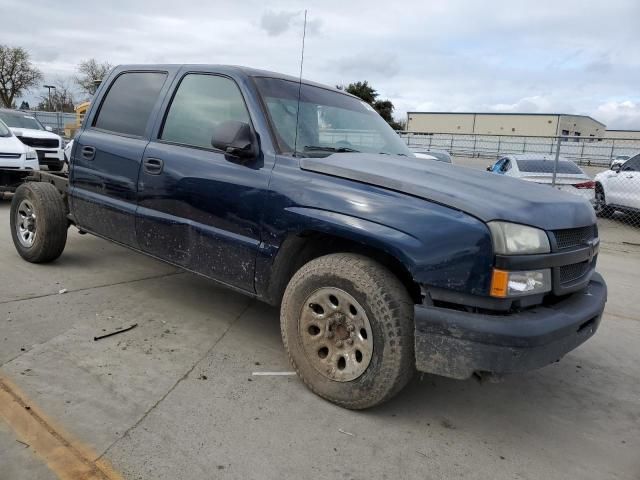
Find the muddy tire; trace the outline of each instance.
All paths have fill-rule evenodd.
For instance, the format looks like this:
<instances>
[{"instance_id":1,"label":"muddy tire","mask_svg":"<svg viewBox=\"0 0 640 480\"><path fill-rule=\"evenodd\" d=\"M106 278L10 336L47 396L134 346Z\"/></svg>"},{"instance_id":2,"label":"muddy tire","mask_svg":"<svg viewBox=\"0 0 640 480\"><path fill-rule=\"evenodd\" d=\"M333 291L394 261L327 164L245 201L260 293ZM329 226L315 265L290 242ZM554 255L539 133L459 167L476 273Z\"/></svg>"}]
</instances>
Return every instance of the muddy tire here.
<instances>
[{"instance_id":1,"label":"muddy tire","mask_svg":"<svg viewBox=\"0 0 640 480\"><path fill-rule=\"evenodd\" d=\"M43 263L52 261L58 258L63 251L66 243L68 226L65 206L61 195L52 184L33 182L21 185L16 191L11 203L10 220L12 237L16 250L26 260L33 263Z\"/></svg>"},{"instance_id":2,"label":"muddy tire","mask_svg":"<svg viewBox=\"0 0 640 480\"><path fill-rule=\"evenodd\" d=\"M316 394L338 405L351 409L364 409L383 403L399 392L411 378L415 369L413 329L413 303L405 288L395 275L378 263L366 257L353 254L332 254L315 259L305 265L293 276L286 289L281 307L281 333L291 363L304 383Z\"/></svg>"},{"instance_id":3,"label":"muddy tire","mask_svg":"<svg viewBox=\"0 0 640 480\"><path fill-rule=\"evenodd\" d=\"M594 207L595 211L597 217L606 218L610 218L616 211L606 204L606 200L605 193L603 188L600 184L596 184L595 193L595 203Z\"/></svg>"}]
</instances>

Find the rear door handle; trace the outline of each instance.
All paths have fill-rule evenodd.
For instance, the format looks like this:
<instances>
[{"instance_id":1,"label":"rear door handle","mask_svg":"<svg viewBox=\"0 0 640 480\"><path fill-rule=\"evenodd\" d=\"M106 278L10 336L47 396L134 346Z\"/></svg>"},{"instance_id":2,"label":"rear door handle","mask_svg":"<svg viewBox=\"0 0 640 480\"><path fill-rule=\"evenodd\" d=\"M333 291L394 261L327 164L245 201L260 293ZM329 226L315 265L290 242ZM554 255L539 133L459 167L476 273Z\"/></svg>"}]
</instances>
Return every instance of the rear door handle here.
<instances>
[{"instance_id":1,"label":"rear door handle","mask_svg":"<svg viewBox=\"0 0 640 480\"><path fill-rule=\"evenodd\" d=\"M157 175L161 173L163 169L163 161L159 159L155 158L144 158L143 164L144 170L148 173L152 175Z\"/></svg>"},{"instance_id":2,"label":"rear door handle","mask_svg":"<svg viewBox=\"0 0 640 480\"><path fill-rule=\"evenodd\" d=\"M89 146L83 146L81 151L82 157L88 160L93 160L95 156L96 151L95 147Z\"/></svg>"}]
</instances>

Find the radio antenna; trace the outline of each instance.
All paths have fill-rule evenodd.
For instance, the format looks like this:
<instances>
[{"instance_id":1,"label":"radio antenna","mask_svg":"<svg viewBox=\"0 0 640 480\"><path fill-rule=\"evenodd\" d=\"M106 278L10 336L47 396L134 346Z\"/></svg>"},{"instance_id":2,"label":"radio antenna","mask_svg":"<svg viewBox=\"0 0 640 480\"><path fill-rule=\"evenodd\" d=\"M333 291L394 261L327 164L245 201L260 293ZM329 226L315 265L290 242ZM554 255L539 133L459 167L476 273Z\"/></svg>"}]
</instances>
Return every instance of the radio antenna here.
<instances>
[{"instance_id":1,"label":"radio antenna","mask_svg":"<svg viewBox=\"0 0 640 480\"><path fill-rule=\"evenodd\" d=\"M305 8L304 13L304 21L302 41L302 45L300 67L299 77L298 96L297 100L296 121L296 127L294 145L294 156L297 156L298 124L299 126L300 101L301 97L302 77L304 57L305 39L306 35L307 15L307 11Z\"/></svg>"}]
</instances>

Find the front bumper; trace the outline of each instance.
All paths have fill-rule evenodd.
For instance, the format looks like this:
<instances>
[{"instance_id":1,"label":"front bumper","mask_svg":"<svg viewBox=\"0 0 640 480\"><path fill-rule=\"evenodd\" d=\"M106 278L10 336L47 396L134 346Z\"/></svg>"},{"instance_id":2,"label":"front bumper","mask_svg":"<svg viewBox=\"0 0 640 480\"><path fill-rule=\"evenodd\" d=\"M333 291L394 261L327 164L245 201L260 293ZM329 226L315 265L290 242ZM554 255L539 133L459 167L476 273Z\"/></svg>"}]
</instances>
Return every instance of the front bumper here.
<instances>
[{"instance_id":1,"label":"front bumper","mask_svg":"<svg viewBox=\"0 0 640 480\"><path fill-rule=\"evenodd\" d=\"M421 305L415 307L415 345L416 367L421 371L459 379L469 378L476 372L502 374L526 371L542 367L559 359L591 337L599 326L607 297L607 286L600 274L594 273L586 288L572 294L552 305L536 307L512 314L492 315L466 312L458 310Z\"/></svg>"},{"instance_id":2,"label":"front bumper","mask_svg":"<svg viewBox=\"0 0 640 480\"><path fill-rule=\"evenodd\" d=\"M54 165L58 165L65 161L64 152L62 148L54 149L40 149L36 148L38 158L40 165L47 165L45 166Z\"/></svg>"}]
</instances>

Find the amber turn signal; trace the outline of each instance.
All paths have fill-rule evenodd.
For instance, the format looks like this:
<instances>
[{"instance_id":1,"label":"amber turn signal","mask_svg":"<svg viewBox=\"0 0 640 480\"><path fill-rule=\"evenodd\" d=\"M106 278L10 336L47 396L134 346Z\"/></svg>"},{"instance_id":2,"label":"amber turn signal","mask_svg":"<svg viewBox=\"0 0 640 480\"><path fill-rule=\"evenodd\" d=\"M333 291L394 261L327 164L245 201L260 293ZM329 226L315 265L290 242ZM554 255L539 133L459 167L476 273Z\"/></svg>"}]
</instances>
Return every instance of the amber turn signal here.
<instances>
[{"instance_id":1,"label":"amber turn signal","mask_svg":"<svg viewBox=\"0 0 640 480\"><path fill-rule=\"evenodd\" d=\"M494 297L503 298L507 296L508 290L509 272L502 270L497 269L493 268L491 283L490 295Z\"/></svg>"}]
</instances>

